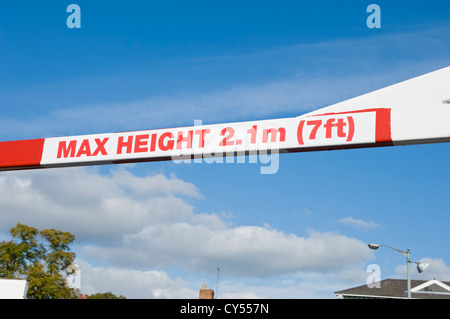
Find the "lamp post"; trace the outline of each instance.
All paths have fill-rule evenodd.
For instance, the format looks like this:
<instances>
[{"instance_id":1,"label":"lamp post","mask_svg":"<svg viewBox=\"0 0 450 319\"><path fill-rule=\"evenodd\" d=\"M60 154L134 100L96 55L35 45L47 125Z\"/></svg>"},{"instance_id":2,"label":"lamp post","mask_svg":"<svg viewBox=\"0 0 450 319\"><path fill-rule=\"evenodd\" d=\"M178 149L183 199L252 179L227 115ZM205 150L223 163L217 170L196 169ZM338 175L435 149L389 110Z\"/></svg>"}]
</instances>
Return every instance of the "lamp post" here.
<instances>
[{"instance_id":1,"label":"lamp post","mask_svg":"<svg viewBox=\"0 0 450 319\"><path fill-rule=\"evenodd\" d=\"M373 244L368 244L368 248L376 250L380 247L386 247L394 250L406 256L407 262L407 291L408 299L411 299L411 288L410 267L411 262L410 255L410 249L408 248L405 252L392 247L385 245L375 244L371 243ZM416 261L413 262L417 264L417 269L419 273L423 272L431 263L423 263Z\"/></svg>"}]
</instances>

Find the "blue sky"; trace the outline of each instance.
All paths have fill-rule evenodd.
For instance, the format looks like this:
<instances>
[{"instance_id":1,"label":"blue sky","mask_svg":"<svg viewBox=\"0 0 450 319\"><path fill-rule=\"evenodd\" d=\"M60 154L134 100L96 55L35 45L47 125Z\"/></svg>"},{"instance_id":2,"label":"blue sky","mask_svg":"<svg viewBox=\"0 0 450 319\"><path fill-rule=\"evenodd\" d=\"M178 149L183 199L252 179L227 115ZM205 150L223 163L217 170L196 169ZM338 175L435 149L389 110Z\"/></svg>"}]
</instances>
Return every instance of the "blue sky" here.
<instances>
[{"instance_id":1,"label":"blue sky","mask_svg":"<svg viewBox=\"0 0 450 319\"><path fill-rule=\"evenodd\" d=\"M420 275L413 270L414 278L450 280L450 254L446 251L449 177L447 165L450 155L449 144L424 145L279 155L277 174L259 174L264 163L206 163L178 164L170 162L2 173L0 177L1 200L0 240L8 238L8 229L19 222L40 228L52 227L73 232L77 238L74 250L82 269L82 291L89 293L109 291L132 298L197 298L202 282L215 289L218 265L220 269L219 297L304 298L333 298L334 291L366 283L368 264L379 264L382 278L405 278L405 257L389 249L370 251L366 243L374 242L412 251L412 259L433 259L433 265ZM158 3L154 1L19 1L0 5L0 140L11 140L193 125L195 119L207 124L296 116L450 65L448 1L314 1L177 1ZM81 7L81 29L68 29L66 7L73 2ZM381 7L381 29L368 29L366 7L373 2Z\"/></svg>"}]
</instances>

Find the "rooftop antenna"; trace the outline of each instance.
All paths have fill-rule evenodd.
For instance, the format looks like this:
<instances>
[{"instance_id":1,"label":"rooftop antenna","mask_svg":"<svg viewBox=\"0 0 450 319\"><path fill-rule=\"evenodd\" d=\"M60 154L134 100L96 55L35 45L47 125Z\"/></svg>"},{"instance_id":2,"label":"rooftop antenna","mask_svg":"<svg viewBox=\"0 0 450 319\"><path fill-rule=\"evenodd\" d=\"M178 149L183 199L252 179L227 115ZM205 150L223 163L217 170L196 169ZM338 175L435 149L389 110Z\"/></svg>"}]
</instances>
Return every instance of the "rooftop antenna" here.
<instances>
[{"instance_id":1,"label":"rooftop antenna","mask_svg":"<svg viewBox=\"0 0 450 319\"><path fill-rule=\"evenodd\" d=\"M220 272L220 268L221 267L217 266L217 277L216 288L215 299L217 299L218 293L219 276Z\"/></svg>"}]
</instances>

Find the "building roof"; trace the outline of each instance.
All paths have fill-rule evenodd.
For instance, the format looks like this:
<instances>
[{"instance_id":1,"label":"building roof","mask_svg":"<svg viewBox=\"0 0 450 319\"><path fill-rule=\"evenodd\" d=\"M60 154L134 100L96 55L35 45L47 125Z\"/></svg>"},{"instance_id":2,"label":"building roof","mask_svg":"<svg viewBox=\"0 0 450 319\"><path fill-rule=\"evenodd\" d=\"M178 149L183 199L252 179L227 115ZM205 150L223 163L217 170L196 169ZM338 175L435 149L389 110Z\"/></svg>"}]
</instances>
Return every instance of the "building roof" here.
<instances>
[{"instance_id":1,"label":"building roof","mask_svg":"<svg viewBox=\"0 0 450 319\"><path fill-rule=\"evenodd\" d=\"M369 285L364 285L335 292L338 297L347 298L381 298L398 299L407 298L407 280L399 279L386 279L372 285L372 289ZM419 280L411 280L411 298L430 299L450 299L450 282L442 282L435 279L429 281Z\"/></svg>"}]
</instances>

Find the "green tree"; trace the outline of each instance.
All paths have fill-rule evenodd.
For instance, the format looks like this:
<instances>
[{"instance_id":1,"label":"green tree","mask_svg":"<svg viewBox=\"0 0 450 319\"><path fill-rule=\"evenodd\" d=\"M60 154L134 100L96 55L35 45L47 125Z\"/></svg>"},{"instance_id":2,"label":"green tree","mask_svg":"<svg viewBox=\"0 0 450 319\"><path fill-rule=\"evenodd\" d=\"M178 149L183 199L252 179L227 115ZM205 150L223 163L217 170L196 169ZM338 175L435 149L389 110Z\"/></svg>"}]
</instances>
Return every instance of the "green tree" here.
<instances>
[{"instance_id":1,"label":"green tree","mask_svg":"<svg viewBox=\"0 0 450 319\"><path fill-rule=\"evenodd\" d=\"M106 292L104 293L99 293L93 294L88 296L88 299L126 299L125 297L121 295L122 296L117 296L111 292Z\"/></svg>"},{"instance_id":2,"label":"green tree","mask_svg":"<svg viewBox=\"0 0 450 319\"><path fill-rule=\"evenodd\" d=\"M10 229L13 240L0 242L0 277L11 278L25 278L29 280L29 288L27 293L30 298L43 299L62 299L77 298L79 292L67 286L66 276L70 273L68 266L72 264L75 258L75 253L70 251L70 244L75 240L75 236L68 232L64 232L53 229L46 229L39 232L36 228L18 223L17 226Z\"/></svg>"},{"instance_id":3,"label":"green tree","mask_svg":"<svg viewBox=\"0 0 450 319\"><path fill-rule=\"evenodd\" d=\"M18 223L16 227L10 229L10 234L17 240L6 242L0 242L0 277L15 278L13 277L23 278L26 274L30 263L33 263L38 260L42 250L37 241L38 230L34 228Z\"/></svg>"}]
</instances>

